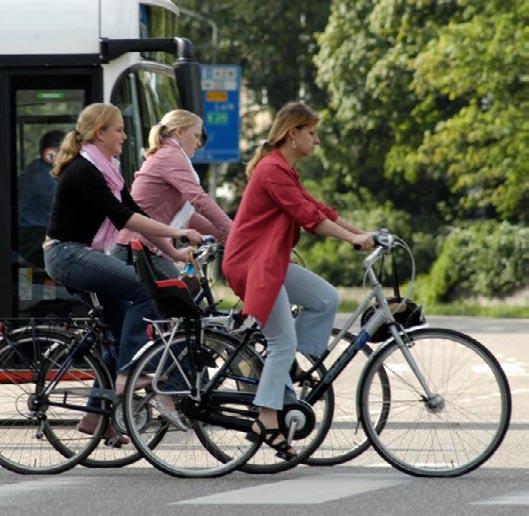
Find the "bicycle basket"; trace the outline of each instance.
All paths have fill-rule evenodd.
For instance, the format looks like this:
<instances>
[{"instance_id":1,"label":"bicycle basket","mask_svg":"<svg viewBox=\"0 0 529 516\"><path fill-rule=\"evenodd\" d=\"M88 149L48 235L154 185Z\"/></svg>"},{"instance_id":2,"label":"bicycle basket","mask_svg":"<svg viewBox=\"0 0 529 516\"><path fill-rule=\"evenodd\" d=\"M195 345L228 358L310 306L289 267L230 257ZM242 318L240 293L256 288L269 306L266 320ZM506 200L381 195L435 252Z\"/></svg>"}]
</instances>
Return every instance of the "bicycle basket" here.
<instances>
[{"instance_id":1,"label":"bicycle basket","mask_svg":"<svg viewBox=\"0 0 529 516\"><path fill-rule=\"evenodd\" d=\"M425 324L426 321L423 313L422 306L415 303L411 299L396 297L388 297L387 301L397 323L406 328ZM382 342L391 337L388 325L384 324L370 337L370 342ZM363 313L361 317L362 328L372 316L378 307L378 303L367 308Z\"/></svg>"}]
</instances>

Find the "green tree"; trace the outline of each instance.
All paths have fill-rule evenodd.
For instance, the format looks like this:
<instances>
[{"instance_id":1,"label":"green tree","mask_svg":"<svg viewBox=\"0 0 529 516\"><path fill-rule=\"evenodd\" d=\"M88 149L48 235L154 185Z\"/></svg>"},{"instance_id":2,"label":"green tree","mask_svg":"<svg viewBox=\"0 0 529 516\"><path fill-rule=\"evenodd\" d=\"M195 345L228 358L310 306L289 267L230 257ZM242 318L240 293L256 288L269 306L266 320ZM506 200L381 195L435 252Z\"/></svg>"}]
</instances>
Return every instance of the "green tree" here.
<instances>
[{"instance_id":1,"label":"green tree","mask_svg":"<svg viewBox=\"0 0 529 516\"><path fill-rule=\"evenodd\" d=\"M471 15L458 23L449 24L417 57L412 88L421 99L418 109L422 109L436 98L444 97L460 108L449 117L440 119L432 130L425 133L422 141L415 151L410 154L411 169L436 169L448 177L452 190L460 194L459 213L466 213L469 209L493 207L502 219L521 222L529 221L529 92L529 3L525 0L485 3L478 10L473 2L468 2Z\"/></svg>"},{"instance_id":2,"label":"green tree","mask_svg":"<svg viewBox=\"0 0 529 516\"><path fill-rule=\"evenodd\" d=\"M242 68L244 107L242 114L242 139L243 161L247 162L269 129L270 122L278 109L289 100L302 99L316 109L321 109L327 102L326 92L317 86L315 81L316 69L313 58L318 49L316 33L324 29L328 18L330 1L312 2L292 2L288 0L271 0L264 2L252 0L181 0L178 5L214 20L218 27L219 41L216 57L218 63L240 64ZM179 33L191 39L196 47L199 60L204 63L210 63L213 57L210 27L204 22L187 16L183 13L180 17ZM218 180L235 185L237 192L232 208L236 207L245 182L243 163L229 166L224 177ZM322 166L318 159L312 159L304 166L309 174L317 175Z\"/></svg>"},{"instance_id":3,"label":"green tree","mask_svg":"<svg viewBox=\"0 0 529 516\"><path fill-rule=\"evenodd\" d=\"M308 102L319 107L325 102L325 94L315 84L315 66L312 58L317 49L316 32L323 30L327 22L330 2L292 2L288 0L270 0L266 2L242 0L181 0L178 5L194 11L215 21L219 30L219 46L217 53L217 62L241 64L243 71L243 80L256 106L268 106L274 111L280 108L285 102L302 97ZM203 63L211 62L212 54L210 28L202 22L182 14L180 32L189 37L196 43L199 53L199 58Z\"/></svg>"},{"instance_id":4,"label":"green tree","mask_svg":"<svg viewBox=\"0 0 529 516\"><path fill-rule=\"evenodd\" d=\"M323 150L325 163L335 180L337 188L366 186L378 203L391 198L395 205L412 213L436 213L445 217L476 215L482 213L476 210L492 206L501 217L517 220L527 220L528 198L526 163L528 150L526 113L528 56L527 1L429 0L334 0L326 30L320 37L320 51L317 58L319 84L328 90L330 97L329 129Z\"/></svg>"},{"instance_id":5,"label":"green tree","mask_svg":"<svg viewBox=\"0 0 529 516\"><path fill-rule=\"evenodd\" d=\"M378 204L390 200L399 208L414 213L430 214L437 203L448 196L448 188L443 179L431 174L409 175L397 173L394 163L399 163L421 140L422 133L431 123L430 114L414 116L413 111L419 101L411 87L413 76L412 62L423 47L458 10L454 2L390 0L337 0L333 3L327 28L320 38L320 51L316 58L319 84L327 89L331 99L328 119L334 120L323 145L324 161L334 177L340 178L336 189L346 187L358 189L365 186Z\"/></svg>"}]
</instances>

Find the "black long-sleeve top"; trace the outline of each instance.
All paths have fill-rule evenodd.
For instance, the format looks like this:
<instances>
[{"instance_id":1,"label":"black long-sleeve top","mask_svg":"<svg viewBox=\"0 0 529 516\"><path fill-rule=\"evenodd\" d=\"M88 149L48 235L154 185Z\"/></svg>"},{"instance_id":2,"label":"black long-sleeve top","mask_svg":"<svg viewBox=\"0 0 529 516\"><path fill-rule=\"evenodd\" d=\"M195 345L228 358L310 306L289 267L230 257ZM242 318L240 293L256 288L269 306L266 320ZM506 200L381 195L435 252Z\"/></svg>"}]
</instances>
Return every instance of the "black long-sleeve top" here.
<instances>
[{"instance_id":1,"label":"black long-sleeve top","mask_svg":"<svg viewBox=\"0 0 529 516\"><path fill-rule=\"evenodd\" d=\"M135 203L126 186L121 191L121 202L113 195L102 174L91 162L78 154L64 169L59 178L58 187L54 199L47 234L50 237L64 242L69 241L84 243L89 246L104 220L107 216L117 229L122 229L133 214L138 213L146 215L140 207Z\"/></svg>"}]
</instances>

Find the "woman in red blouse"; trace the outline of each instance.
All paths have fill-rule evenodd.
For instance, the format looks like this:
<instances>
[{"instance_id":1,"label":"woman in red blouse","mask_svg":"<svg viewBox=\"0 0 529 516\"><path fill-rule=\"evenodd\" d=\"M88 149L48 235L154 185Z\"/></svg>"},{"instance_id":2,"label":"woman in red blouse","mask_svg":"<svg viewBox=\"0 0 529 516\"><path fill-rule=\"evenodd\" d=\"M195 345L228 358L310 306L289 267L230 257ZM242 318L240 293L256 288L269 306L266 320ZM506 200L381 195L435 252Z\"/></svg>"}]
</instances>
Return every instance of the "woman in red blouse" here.
<instances>
[{"instance_id":1,"label":"woman in red blouse","mask_svg":"<svg viewBox=\"0 0 529 516\"><path fill-rule=\"evenodd\" d=\"M367 250L374 246L371 236L339 217L335 210L316 200L302 187L298 173L293 167L298 160L311 154L319 142L316 129L319 118L310 108L300 102L292 102L285 105L278 113L273 123L267 140L258 150L246 169L249 181L226 244L222 270L230 286L244 301L243 312L257 319L267 340L267 356L254 402L260 408L259 419L252 427L257 435L264 426L266 443L278 451L278 455L288 459L297 454L278 429L277 413L286 401L296 399L289 373L297 348L306 353L319 356L325 351L332 328L338 304L337 290L320 277L301 267L290 262L290 255L299 238L301 226L311 233L335 237ZM303 308L295 321L291 314L291 303Z\"/></svg>"}]
</instances>

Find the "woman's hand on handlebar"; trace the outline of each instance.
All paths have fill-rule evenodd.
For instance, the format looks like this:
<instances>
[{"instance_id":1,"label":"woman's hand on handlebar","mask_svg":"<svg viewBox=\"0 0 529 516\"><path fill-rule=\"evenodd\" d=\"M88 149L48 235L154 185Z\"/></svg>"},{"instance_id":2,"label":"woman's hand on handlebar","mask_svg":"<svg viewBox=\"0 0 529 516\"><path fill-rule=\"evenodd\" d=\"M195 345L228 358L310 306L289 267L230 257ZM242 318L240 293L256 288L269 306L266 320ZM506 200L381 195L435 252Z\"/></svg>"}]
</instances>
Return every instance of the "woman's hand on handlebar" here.
<instances>
[{"instance_id":1,"label":"woman's hand on handlebar","mask_svg":"<svg viewBox=\"0 0 529 516\"><path fill-rule=\"evenodd\" d=\"M193 244L197 244L197 245L202 243L202 235L195 230L191 229L179 229L175 231L174 239L180 239L184 242L189 242Z\"/></svg>"},{"instance_id":2,"label":"woman's hand on handlebar","mask_svg":"<svg viewBox=\"0 0 529 516\"><path fill-rule=\"evenodd\" d=\"M350 242L356 250L367 251L371 250L375 246L374 241L372 235L369 233L362 233L360 234L353 234L350 240Z\"/></svg>"}]
</instances>

